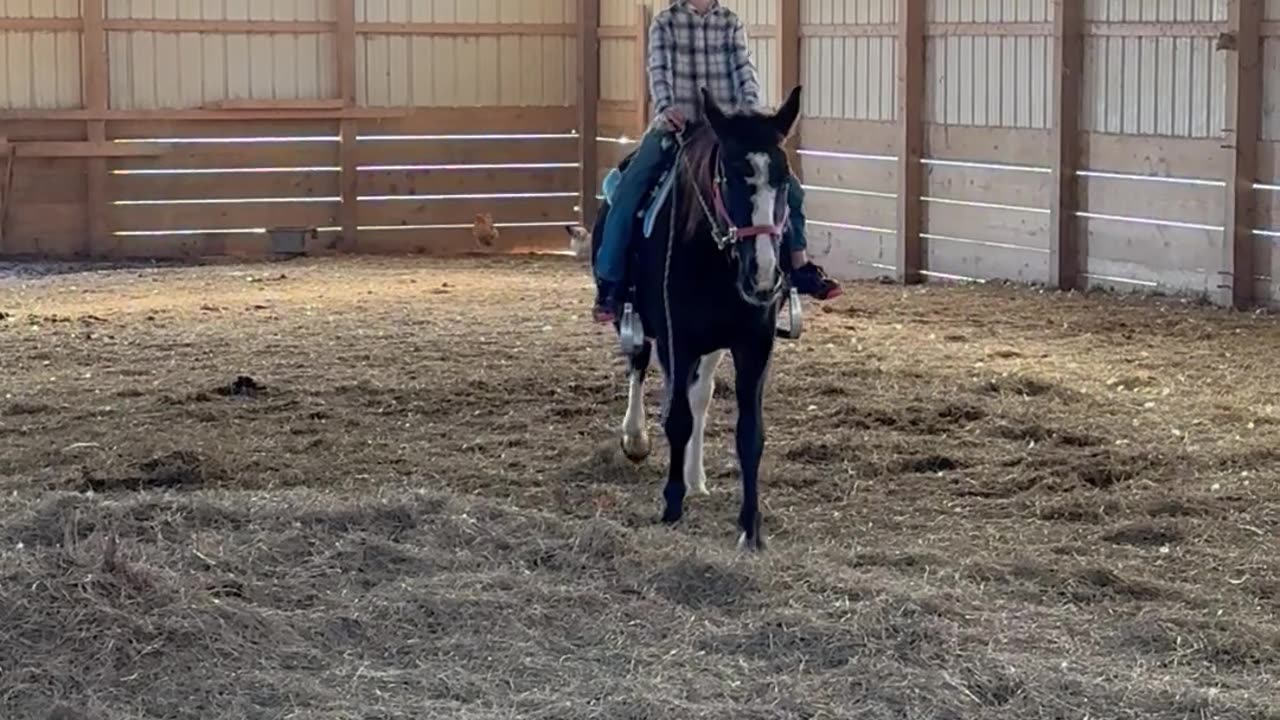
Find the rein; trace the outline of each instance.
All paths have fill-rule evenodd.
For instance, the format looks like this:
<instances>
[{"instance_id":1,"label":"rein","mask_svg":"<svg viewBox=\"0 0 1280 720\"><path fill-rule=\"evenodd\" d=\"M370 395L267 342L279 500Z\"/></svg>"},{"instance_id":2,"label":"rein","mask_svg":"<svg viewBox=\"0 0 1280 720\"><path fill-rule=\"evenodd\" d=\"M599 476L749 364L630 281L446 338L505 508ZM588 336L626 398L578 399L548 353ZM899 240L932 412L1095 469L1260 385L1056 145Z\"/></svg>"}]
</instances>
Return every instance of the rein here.
<instances>
[{"instance_id":1,"label":"rein","mask_svg":"<svg viewBox=\"0 0 1280 720\"><path fill-rule=\"evenodd\" d=\"M759 225L743 228L734 227L723 199L722 188L726 184L722 161L717 153L712 195L715 213L708 205L698 184L697 177L685 156L686 142L683 132L676 132L675 137L678 145L675 172L684 164L704 216L711 229L713 240L720 251L728 251L740 266L740 277L736 287L739 295L744 302L757 307L767 307L775 303L782 294L784 283L783 272L778 272L774 285L766 294L748 293L744 287L745 265L741 263L737 253L736 243L765 233L776 239L781 238L789 220L790 206L784 202L784 211L779 222L772 226ZM676 205L672 202L670 222L673 229L677 218Z\"/></svg>"}]
</instances>

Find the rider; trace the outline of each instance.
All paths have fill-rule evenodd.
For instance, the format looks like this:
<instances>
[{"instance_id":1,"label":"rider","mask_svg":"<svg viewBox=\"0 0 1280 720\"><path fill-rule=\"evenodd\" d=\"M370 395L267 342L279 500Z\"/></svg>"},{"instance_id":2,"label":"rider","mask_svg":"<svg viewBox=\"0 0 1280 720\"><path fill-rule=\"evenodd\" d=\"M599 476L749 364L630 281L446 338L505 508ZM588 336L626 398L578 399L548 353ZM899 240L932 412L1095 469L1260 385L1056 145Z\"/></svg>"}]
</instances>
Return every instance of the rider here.
<instances>
[{"instance_id":1,"label":"rider","mask_svg":"<svg viewBox=\"0 0 1280 720\"><path fill-rule=\"evenodd\" d=\"M717 0L673 0L669 8L656 15L650 29L648 72L656 116L614 191L595 265L597 285L594 316L597 322L611 322L622 294L631 231L645 195L661 172L665 153L662 142L674 132L681 132L687 123L702 120L699 86L705 86L720 107L752 109L759 107L759 85L740 18ZM840 286L808 258L801 184L793 178L789 185L790 224L786 235L791 257L791 283L799 292L825 301L842 293Z\"/></svg>"}]
</instances>

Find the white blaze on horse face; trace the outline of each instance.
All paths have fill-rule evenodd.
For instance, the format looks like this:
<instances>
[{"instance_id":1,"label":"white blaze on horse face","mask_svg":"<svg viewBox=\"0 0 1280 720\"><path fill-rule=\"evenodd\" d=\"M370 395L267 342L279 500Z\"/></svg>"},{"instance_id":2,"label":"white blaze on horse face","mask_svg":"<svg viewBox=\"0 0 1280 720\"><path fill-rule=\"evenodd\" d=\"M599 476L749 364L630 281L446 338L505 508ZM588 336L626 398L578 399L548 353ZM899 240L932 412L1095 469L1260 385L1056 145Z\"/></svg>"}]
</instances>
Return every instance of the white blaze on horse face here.
<instances>
[{"instance_id":1,"label":"white blaze on horse face","mask_svg":"<svg viewBox=\"0 0 1280 720\"><path fill-rule=\"evenodd\" d=\"M754 172L747 182L753 187L752 206L752 224L758 226L769 227L774 224L774 213L778 191L769 184L770 157L764 153L751 153L747 155ZM772 237L768 234L760 234L755 237L755 253L757 266L756 283L756 290L765 290L772 287L778 264Z\"/></svg>"}]
</instances>

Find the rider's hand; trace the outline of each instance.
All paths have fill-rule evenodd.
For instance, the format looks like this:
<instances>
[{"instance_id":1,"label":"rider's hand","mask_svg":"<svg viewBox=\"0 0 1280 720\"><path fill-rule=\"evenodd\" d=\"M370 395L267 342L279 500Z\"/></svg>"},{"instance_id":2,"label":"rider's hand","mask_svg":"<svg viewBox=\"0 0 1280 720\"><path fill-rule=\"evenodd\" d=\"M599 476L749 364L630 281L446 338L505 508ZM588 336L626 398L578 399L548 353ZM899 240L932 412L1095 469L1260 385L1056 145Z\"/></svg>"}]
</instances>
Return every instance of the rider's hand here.
<instances>
[{"instance_id":1,"label":"rider's hand","mask_svg":"<svg viewBox=\"0 0 1280 720\"><path fill-rule=\"evenodd\" d=\"M662 116L665 121L671 129L677 132L682 132L686 126L687 120L681 110L673 107L665 111Z\"/></svg>"}]
</instances>

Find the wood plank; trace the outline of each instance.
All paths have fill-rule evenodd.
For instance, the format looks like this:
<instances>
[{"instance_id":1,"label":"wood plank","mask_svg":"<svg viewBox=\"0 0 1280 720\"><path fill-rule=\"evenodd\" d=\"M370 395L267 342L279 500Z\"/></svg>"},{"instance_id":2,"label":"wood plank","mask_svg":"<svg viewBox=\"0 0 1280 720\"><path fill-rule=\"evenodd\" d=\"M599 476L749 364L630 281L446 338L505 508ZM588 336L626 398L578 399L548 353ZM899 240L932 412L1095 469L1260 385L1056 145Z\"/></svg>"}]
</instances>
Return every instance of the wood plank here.
<instances>
[{"instance_id":1,"label":"wood plank","mask_svg":"<svg viewBox=\"0 0 1280 720\"><path fill-rule=\"evenodd\" d=\"M595 182L600 169L598 154L600 145L596 141L599 131L600 71L600 4L597 0L579 0L577 9L578 25L577 30L578 84L577 107L577 130L579 134L577 150L580 194L578 202L580 222L588 228L594 225L599 206L596 199Z\"/></svg>"},{"instance_id":2,"label":"wood plank","mask_svg":"<svg viewBox=\"0 0 1280 720\"><path fill-rule=\"evenodd\" d=\"M361 121L361 135L436 134L571 133L579 121L576 117L574 108L558 107L519 107L493 106L484 108L434 108L427 110L418 109L409 113L378 120Z\"/></svg>"},{"instance_id":3,"label":"wood plank","mask_svg":"<svg viewBox=\"0 0 1280 720\"><path fill-rule=\"evenodd\" d=\"M1258 173L1257 146L1261 133L1263 83L1262 60L1262 40L1258 32L1264 15L1263 0L1228 0L1228 33L1235 36L1234 50L1227 54L1226 134L1228 141L1226 208L1226 237L1219 269L1221 288L1218 298L1220 304L1242 309L1255 303L1253 231L1256 226L1254 207L1255 194L1253 186Z\"/></svg>"},{"instance_id":4,"label":"wood plank","mask_svg":"<svg viewBox=\"0 0 1280 720\"><path fill-rule=\"evenodd\" d=\"M472 224L478 213L489 213L496 224L540 222L572 222L576 216L574 198L500 198L494 199L432 200L384 200L360 202L361 227L376 226Z\"/></svg>"},{"instance_id":5,"label":"wood plank","mask_svg":"<svg viewBox=\"0 0 1280 720\"><path fill-rule=\"evenodd\" d=\"M1052 150L1053 137L1051 131L1019 128L993 128L939 125L930 123L926 127L925 156L932 159L969 162L1018 165L1040 167L1050 167L1054 154Z\"/></svg>"},{"instance_id":6,"label":"wood plank","mask_svg":"<svg viewBox=\"0 0 1280 720\"><path fill-rule=\"evenodd\" d=\"M81 18L68 18L36 17L28 18L0 17L0 33L12 33L79 32L83 26Z\"/></svg>"},{"instance_id":7,"label":"wood plank","mask_svg":"<svg viewBox=\"0 0 1280 720\"><path fill-rule=\"evenodd\" d=\"M107 45L107 33L104 26L106 16L104 0L82 0L81 11L84 25L82 39L81 72L84 104L91 110L104 111L109 107L109 88L110 60ZM86 187L87 239L86 254L92 254L110 238L109 210L107 199L108 165L105 158L112 156L99 151L105 147L118 150L122 147L107 142L105 122L95 120L87 123L86 131L87 145L94 149L85 156L90 158L86 164ZM132 150L144 150L148 146L139 145L128 148ZM157 150L163 150L158 146L152 146Z\"/></svg>"},{"instance_id":8,"label":"wood plank","mask_svg":"<svg viewBox=\"0 0 1280 720\"><path fill-rule=\"evenodd\" d=\"M359 143L357 155L360 166L410 165L415 164L452 165L543 163L575 163L578 159L577 154L579 143L573 139L557 140L463 140L391 141L365 140Z\"/></svg>"},{"instance_id":9,"label":"wood plank","mask_svg":"<svg viewBox=\"0 0 1280 720\"><path fill-rule=\"evenodd\" d=\"M359 173L358 194L363 197L376 196L500 193L578 192L578 171L572 168L554 169L513 170L472 169L464 170L434 170L366 171Z\"/></svg>"},{"instance_id":10,"label":"wood plank","mask_svg":"<svg viewBox=\"0 0 1280 720\"><path fill-rule=\"evenodd\" d=\"M85 169L82 162L74 159L56 158L18 158L13 171L12 198L19 202L38 202L58 204L84 204L87 199L87 189ZM4 160L3 153L0 151L0 170L3 170ZM0 177L0 186L5 182Z\"/></svg>"},{"instance_id":11,"label":"wood plank","mask_svg":"<svg viewBox=\"0 0 1280 720\"><path fill-rule=\"evenodd\" d=\"M981 202L1044 209L1050 209L1054 177L1046 173L978 167L926 164L925 171L924 192L927 197L973 202Z\"/></svg>"},{"instance_id":12,"label":"wood plank","mask_svg":"<svg viewBox=\"0 0 1280 720\"><path fill-rule=\"evenodd\" d=\"M292 35L333 33L334 23L321 21L243 20L212 20L157 18L110 18L104 21L104 29L113 32L148 33L253 34L283 34Z\"/></svg>"},{"instance_id":13,"label":"wood plank","mask_svg":"<svg viewBox=\"0 0 1280 720\"><path fill-rule=\"evenodd\" d=\"M32 254L58 258L80 257L84 251L84 239L88 231L85 204L78 203L14 202L10 208L6 227L4 253L12 255L23 255Z\"/></svg>"},{"instance_id":14,"label":"wood plank","mask_svg":"<svg viewBox=\"0 0 1280 720\"><path fill-rule=\"evenodd\" d=\"M1208 292L1216 285L1216 268L1223 243L1221 232L1180 227L1148 225L1094 218L1083 217L1079 220L1082 232L1082 273L1097 275L1111 275L1132 280L1155 282L1164 290Z\"/></svg>"},{"instance_id":15,"label":"wood plank","mask_svg":"<svg viewBox=\"0 0 1280 720\"><path fill-rule=\"evenodd\" d=\"M1255 190L1255 206L1256 210L1255 223L1256 228L1274 232L1280 232L1280 190ZM1258 274L1266 274L1270 272L1269 267L1261 267Z\"/></svg>"},{"instance_id":16,"label":"wood plank","mask_svg":"<svg viewBox=\"0 0 1280 720\"><path fill-rule=\"evenodd\" d=\"M340 109L346 106L341 98L331 99L326 98L274 100L235 98L230 98L202 104L202 108L214 110L291 110L304 109L313 110Z\"/></svg>"},{"instance_id":17,"label":"wood plank","mask_svg":"<svg viewBox=\"0 0 1280 720\"><path fill-rule=\"evenodd\" d=\"M1050 286L1063 290L1074 290L1079 284L1079 234L1076 220L1079 203L1076 178L1081 158L1079 139L1085 65L1084 41L1085 5L1077 0L1053 0L1053 22L1055 70L1053 74L1053 126L1050 164L1052 171L1049 204L1051 210L1048 265Z\"/></svg>"},{"instance_id":18,"label":"wood plank","mask_svg":"<svg viewBox=\"0 0 1280 720\"><path fill-rule=\"evenodd\" d=\"M265 142L261 143L207 143L176 145L172 151L157 157L138 157L118 158L113 161L113 168L127 170L154 169L235 169L260 168L336 167L338 163L338 143L324 142Z\"/></svg>"},{"instance_id":19,"label":"wood plank","mask_svg":"<svg viewBox=\"0 0 1280 720\"><path fill-rule=\"evenodd\" d=\"M1003 244L1049 251L1049 214L996 209L985 207L935 202L924 202L925 227L928 234L969 240Z\"/></svg>"},{"instance_id":20,"label":"wood plank","mask_svg":"<svg viewBox=\"0 0 1280 720\"><path fill-rule=\"evenodd\" d=\"M113 121L107 123L107 134L110 139L184 139L285 138L331 138L336 141L340 134L339 128L340 120L266 120L233 122L200 120L141 120Z\"/></svg>"},{"instance_id":21,"label":"wood plank","mask_svg":"<svg viewBox=\"0 0 1280 720\"><path fill-rule=\"evenodd\" d=\"M819 156L803 153L799 156L800 168L805 185L820 186L885 193L897 193L897 163L891 161L829 156Z\"/></svg>"},{"instance_id":22,"label":"wood plank","mask_svg":"<svg viewBox=\"0 0 1280 720\"><path fill-rule=\"evenodd\" d=\"M19 109L15 110L0 110L0 122L55 122L100 120L107 121L219 121L231 123L253 121L309 120L314 121L348 119L393 120L420 113L421 108L401 107L376 107L370 108L352 107L340 111L299 109L293 110L212 110L196 108L188 109L128 110L109 109L105 110L76 109L50 110ZM444 114L455 121L467 114L480 116L479 109L466 109Z\"/></svg>"},{"instance_id":23,"label":"wood plank","mask_svg":"<svg viewBox=\"0 0 1280 720\"><path fill-rule=\"evenodd\" d=\"M87 139L85 120L52 122L41 121L0 120L0 135L7 137L10 143L29 141L64 141L83 140Z\"/></svg>"},{"instance_id":24,"label":"wood plank","mask_svg":"<svg viewBox=\"0 0 1280 720\"><path fill-rule=\"evenodd\" d=\"M571 37L577 34L578 26L573 24L531 23L447 23L425 22L361 22L356 25L356 33L368 35L410 35L422 37L441 36L457 36L478 37L482 36Z\"/></svg>"},{"instance_id":25,"label":"wood plank","mask_svg":"<svg viewBox=\"0 0 1280 720\"><path fill-rule=\"evenodd\" d=\"M137 143L119 144L101 140L91 141L31 141L14 143L19 157L34 158L113 158L136 157L156 157L164 155L172 150L172 146L161 143ZM105 129L98 134L105 135Z\"/></svg>"},{"instance_id":26,"label":"wood plank","mask_svg":"<svg viewBox=\"0 0 1280 720\"><path fill-rule=\"evenodd\" d=\"M927 135L924 119L927 65L925 32L928 4L925 0L904 0L899 6L898 31L899 61L897 67L898 124L897 149L898 166L897 170L898 188L897 192L896 237L898 250L895 264L898 280L905 283L919 282L924 258L920 235L925 221L921 200L923 185L922 159L928 150Z\"/></svg>"},{"instance_id":27,"label":"wood plank","mask_svg":"<svg viewBox=\"0 0 1280 720\"><path fill-rule=\"evenodd\" d=\"M800 136L802 149L857 154L865 154L896 157L898 150L897 126L893 123L870 121L817 118L801 118L800 123Z\"/></svg>"},{"instance_id":28,"label":"wood plank","mask_svg":"<svg viewBox=\"0 0 1280 720\"><path fill-rule=\"evenodd\" d=\"M925 240L926 272L980 280L1007 280L1025 283L1045 283L1049 272L1049 252L1035 249L967 242L930 237ZM948 279L932 275L929 280Z\"/></svg>"},{"instance_id":29,"label":"wood plank","mask_svg":"<svg viewBox=\"0 0 1280 720\"><path fill-rule=\"evenodd\" d=\"M109 200L178 200L247 198L339 197L339 174L335 172L274 172L269 173L203 174L130 175L111 175L108 185Z\"/></svg>"},{"instance_id":30,"label":"wood plank","mask_svg":"<svg viewBox=\"0 0 1280 720\"><path fill-rule=\"evenodd\" d=\"M896 229L898 205L896 199L870 196L811 190L806 192L805 203L806 218L810 220L892 230Z\"/></svg>"},{"instance_id":31,"label":"wood plank","mask_svg":"<svg viewBox=\"0 0 1280 720\"><path fill-rule=\"evenodd\" d=\"M1258 171L1257 176L1265 183L1280 185L1280 142L1259 142L1258 147Z\"/></svg>"},{"instance_id":32,"label":"wood plank","mask_svg":"<svg viewBox=\"0 0 1280 720\"><path fill-rule=\"evenodd\" d=\"M500 227L500 236L494 248L479 247L469 229L425 229L383 230L361 229L350 251L355 253L382 255L421 255L447 257L480 252L488 254L562 251L565 247L564 230L559 227Z\"/></svg>"},{"instance_id":33,"label":"wood plank","mask_svg":"<svg viewBox=\"0 0 1280 720\"><path fill-rule=\"evenodd\" d=\"M1106 172L1193 179L1221 179L1227 171L1227 157L1220 140L1132 136L1095 133L1082 133L1081 169Z\"/></svg>"},{"instance_id":34,"label":"wood plank","mask_svg":"<svg viewBox=\"0 0 1280 720\"><path fill-rule=\"evenodd\" d=\"M255 203L149 205L114 205L111 209L112 227L119 231L169 231L285 227L331 227L337 225L339 202L263 202Z\"/></svg>"},{"instance_id":35,"label":"wood plank","mask_svg":"<svg viewBox=\"0 0 1280 720\"><path fill-rule=\"evenodd\" d=\"M1222 187L1176 183L1164 181L1134 180L1092 176L1078 177L1080 209L1090 213L1217 226L1222 224L1226 207L1225 196Z\"/></svg>"},{"instance_id":36,"label":"wood plank","mask_svg":"<svg viewBox=\"0 0 1280 720\"><path fill-rule=\"evenodd\" d=\"M778 18L778 81L777 85L779 96L777 101L780 105L794 88L801 86L802 75L801 56L801 26L802 10L799 2L778 2L777 12ZM797 153L801 146L801 127L796 127L786 143L786 147L793 170L799 180L804 181L804 167ZM801 107L805 106L802 99Z\"/></svg>"},{"instance_id":37,"label":"wood plank","mask_svg":"<svg viewBox=\"0 0 1280 720\"><path fill-rule=\"evenodd\" d=\"M358 138L360 127L356 120L345 119L340 123L339 168L339 187L340 197L339 218L340 232L338 241L340 248L348 248L355 242L359 225L358 182L359 147ZM339 97L346 111L358 105L356 12L355 0L335 0L334 4L337 27L334 55L335 71L338 77Z\"/></svg>"},{"instance_id":38,"label":"wood plank","mask_svg":"<svg viewBox=\"0 0 1280 720\"><path fill-rule=\"evenodd\" d=\"M811 224L807 228L810 256L828 272L841 280L863 280L895 277L896 241L894 233L881 233Z\"/></svg>"}]
</instances>

